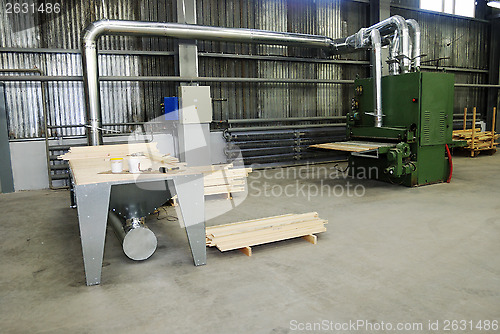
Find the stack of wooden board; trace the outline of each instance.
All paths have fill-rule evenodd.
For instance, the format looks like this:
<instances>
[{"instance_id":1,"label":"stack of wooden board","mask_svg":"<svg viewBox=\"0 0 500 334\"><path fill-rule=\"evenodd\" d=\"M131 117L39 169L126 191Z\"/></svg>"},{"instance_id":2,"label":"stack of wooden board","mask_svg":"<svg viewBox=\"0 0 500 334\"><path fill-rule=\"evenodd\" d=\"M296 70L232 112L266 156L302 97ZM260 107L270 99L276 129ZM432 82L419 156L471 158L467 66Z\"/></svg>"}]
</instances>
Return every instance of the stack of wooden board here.
<instances>
[{"instance_id":1,"label":"stack of wooden board","mask_svg":"<svg viewBox=\"0 0 500 334\"><path fill-rule=\"evenodd\" d=\"M216 247L221 251L225 251L238 249L251 257L251 246L263 244L292 238L301 237L316 245L317 238L314 234L327 231L325 225L328 221L319 218L317 212L310 212L302 214L289 214L246 221L222 225L206 227L206 238L207 246Z\"/></svg>"},{"instance_id":2,"label":"stack of wooden board","mask_svg":"<svg viewBox=\"0 0 500 334\"><path fill-rule=\"evenodd\" d=\"M495 133L496 108L493 108L492 131L482 132L481 129L475 127L476 119L476 109L474 106L473 110L472 129L467 129L467 108L464 109L463 130L457 130L453 131L453 140L466 140L467 144L464 148L465 150L470 151L471 156L473 157L477 155L482 151L492 154L496 152L496 147L497 143L495 142L499 137L499 135Z\"/></svg>"},{"instance_id":3,"label":"stack of wooden board","mask_svg":"<svg viewBox=\"0 0 500 334\"><path fill-rule=\"evenodd\" d=\"M457 130L453 131L453 140L467 140L467 145L464 149L470 150L473 154L479 151L484 150L496 150L496 145L498 144L494 141L499 138L499 134L495 134L491 131L483 132L478 129L472 130L470 129L465 130Z\"/></svg>"},{"instance_id":4,"label":"stack of wooden board","mask_svg":"<svg viewBox=\"0 0 500 334\"><path fill-rule=\"evenodd\" d=\"M192 169L197 169L204 174L204 182L205 196L223 194L230 198L233 193L242 192L246 190L246 180L249 174L252 170L252 168L234 168L232 164L220 164L222 165L217 165L198 167L192 167ZM176 196L174 196L173 201L176 206Z\"/></svg>"},{"instance_id":5,"label":"stack of wooden board","mask_svg":"<svg viewBox=\"0 0 500 334\"><path fill-rule=\"evenodd\" d=\"M216 170L204 172L204 177L205 195L226 194L230 197L232 193L245 191L246 181L248 174L253 170L250 168L233 168L232 164L224 165L224 168Z\"/></svg>"}]
</instances>

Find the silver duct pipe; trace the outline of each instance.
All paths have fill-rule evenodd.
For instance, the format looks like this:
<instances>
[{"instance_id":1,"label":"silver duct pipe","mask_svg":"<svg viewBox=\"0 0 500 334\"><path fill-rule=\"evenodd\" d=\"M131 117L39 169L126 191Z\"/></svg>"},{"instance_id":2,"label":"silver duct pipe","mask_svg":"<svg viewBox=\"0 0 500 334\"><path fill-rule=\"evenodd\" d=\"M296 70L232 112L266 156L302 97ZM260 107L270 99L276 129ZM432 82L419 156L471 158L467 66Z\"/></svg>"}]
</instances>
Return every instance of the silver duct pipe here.
<instances>
[{"instance_id":1,"label":"silver duct pipe","mask_svg":"<svg viewBox=\"0 0 500 334\"><path fill-rule=\"evenodd\" d=\"M102 20L90 24L83 32L83 47L82 52L84 84L87 120L88 124L87 133L89 145L102 145L100 97L98 77L97 47L96 43L99 37L103 35L155 36L185 39L242 42L251 43L289 45L315 47L330 50L334 43L333 39L322 36L276 32L248 29L213 27L183 24L112 20Z\"/></svg>"},{"instance_id":2,"label":"silver duct pipe","mask_svg":"<svg viewBox=\"0 0 500 334\"><path fill-rule=\"evenodd\" d=\"M370 35L372 30L378 30L381 36L385 38L397 31L399 38L398 56L402 57L402 72L406 73L409 68L409 47L408 28L405 20L400 16L394 16L367 28L363 28L357 33L348 37L334 40L328 37L323 36L277 32L249 29L214 27L172 23L111 20L103 20L92 23L85 29L83 35L82 56L87 124L88 145L102 145L100 94L99 89L97 51L97 41L100 36L107 35L150 36L169 37L183 39L189 39L282 45L288 45L323 48L330 54L336 54L354 52L359 49L365 49L370 47Z\"/></svg>"},{"instance_id":3,"label":"silver duct pipe","mask_svg":"<svg viewBox=\"0 0 500 334\"><path fill-rule=\"evenodd\" d=\"M399 37L397 32L394 33L393 39L389 46L389 53L390 57L389 62L389 74L391 75L395 75L399 74L400 68L398 58L400 42Z\"/></svg>"},{"instance_id":4,"label":"silver duct pipe","mask_svg":"<svg viewBox=\"0 0 500 334\"><path fill-rule=\"evenodd\" d=\"M413 19L408 19L406 21L410 31L411 41L411 56L414 68L416 70L420 68L421 62L420 55L421 57L421 34L420 27L417 21Z\"/></svg>"},{"instance_id":5,"label":"silver duct pipe","mask_svg":"<svg viewBox=\"0 0 500 334\"><path fill-rule=\"evenodd\" d=\"M374 97L375 119L375 127L382 127L383 122L382 103L382 45L380 33L377 29L371 30L370 36L372 48L373 55L372 56L372 76L374 83L374 89L373 93Z\"/></svg>"},{"instance_id":6,"label":"silver duct pipe","mask_svg":"<svg viewBox=\"0 0 500 334\"><path fill-rule=\"evenodd\" d=\"M366 32L369 33L374 29L379 30L381 36L386 36L390 35L394 33L399 44L398 43L397 53L400 58L401 56L401 67L400 72L405 73L409 72L410 68L411 57L410 52L410 39L408 26L404 18L398 15L395 15L376 24L366 29Z\"/></svg>"},{"instance_id":7,"label":"silver duct pipe","mask_svg":"<svg viewBox=\"0 0 500 334\"><path fill-rule=\"evenodd\" d=\"M157 239L155 235L144 223L143 219L135 218L129 219L125 221L111 211L108 212L108 221L113 228L116 235L122 244L123 250L127 257L133 260L144 260L149 258L155 251L157 247Z\"/></svg>"}]
</instances>

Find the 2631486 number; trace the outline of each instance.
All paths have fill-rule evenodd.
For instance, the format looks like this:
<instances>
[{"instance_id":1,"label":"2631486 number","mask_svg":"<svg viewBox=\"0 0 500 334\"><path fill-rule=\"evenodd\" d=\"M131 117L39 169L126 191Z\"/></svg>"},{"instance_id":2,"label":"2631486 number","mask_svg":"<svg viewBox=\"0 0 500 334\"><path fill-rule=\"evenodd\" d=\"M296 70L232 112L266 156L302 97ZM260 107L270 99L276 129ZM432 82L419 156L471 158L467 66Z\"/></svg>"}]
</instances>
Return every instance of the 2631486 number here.
<instances>
[{"instance_id":1,"label":"2631486 number","mask_svg":"<svg viewBox=\"0 0 500 334\"><path fill-rule=\"evenodd\" d=\"M469 320L443 320L443 331L471 331L475 330L482 331L497 331L499 328L498 320L481 320L477 321Z\"/></svg>"},{"instance_id":2,"label":"2631486 number","mask_svg":"<svg viewBox=\"0 0 500 334\"><path fill-rule=\"evenodd\" d=\"M37 13L46 14L54 14L52 13L59 14L61 11L61 4L56 2L57 3L53 3L47 2L38 4L25 2L7 2L5 6L5 12L8 14L33 14Z\"/></svg>"}]
</instances>

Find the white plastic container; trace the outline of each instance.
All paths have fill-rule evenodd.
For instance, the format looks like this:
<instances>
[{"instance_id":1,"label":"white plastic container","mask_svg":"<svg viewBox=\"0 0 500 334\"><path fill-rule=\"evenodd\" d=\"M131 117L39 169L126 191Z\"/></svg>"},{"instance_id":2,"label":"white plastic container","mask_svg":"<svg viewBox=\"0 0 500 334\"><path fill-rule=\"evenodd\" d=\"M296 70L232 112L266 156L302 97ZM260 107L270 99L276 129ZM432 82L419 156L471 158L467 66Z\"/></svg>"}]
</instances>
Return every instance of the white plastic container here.
<instances>
[{"instance_id":1,"label":"white plastic container","mask_svg":"<svg viewBox=\"0 0 500 334\"><path fill-rule=\"evenodd\" d=\"M110 159L111 165L111 169L112 173L119 173L123 172L123 158L112 158Z\"/></svg>"},{"instance_id":2,"label":"white plastic container","mask_svg":"<svg viewBox=\"0 0 500 334\"><path fill-rule=\"evenodd\" d=\"M140 173L140 161L141 161L139 157L134 157L130 156L128 160L129 168L129 172L132 173Z\"/></svg>"}]
</instances>

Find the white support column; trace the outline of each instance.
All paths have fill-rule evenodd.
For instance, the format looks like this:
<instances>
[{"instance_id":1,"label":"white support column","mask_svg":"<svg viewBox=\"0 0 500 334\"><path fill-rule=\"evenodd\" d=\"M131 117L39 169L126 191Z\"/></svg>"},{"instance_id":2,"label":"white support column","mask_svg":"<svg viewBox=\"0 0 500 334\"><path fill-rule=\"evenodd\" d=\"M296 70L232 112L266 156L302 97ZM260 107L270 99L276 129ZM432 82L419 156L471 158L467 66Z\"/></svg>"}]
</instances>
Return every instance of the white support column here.
<instances>
[{"instance_id":1,"label":"white support column","mask_svg":"<svg viewBox=\"0 0 500 334\"><path fill-rule=\"evenodd\" d=\"M374 24L381 21L385 20L391 16L390 9L390 0L370 0L370 24ZM389 49L386 47L382 49L382 64L383 62L382 75L384 76L389 75L389 67L386 61L389 57Z\"/></svg>"}]
</instances>

